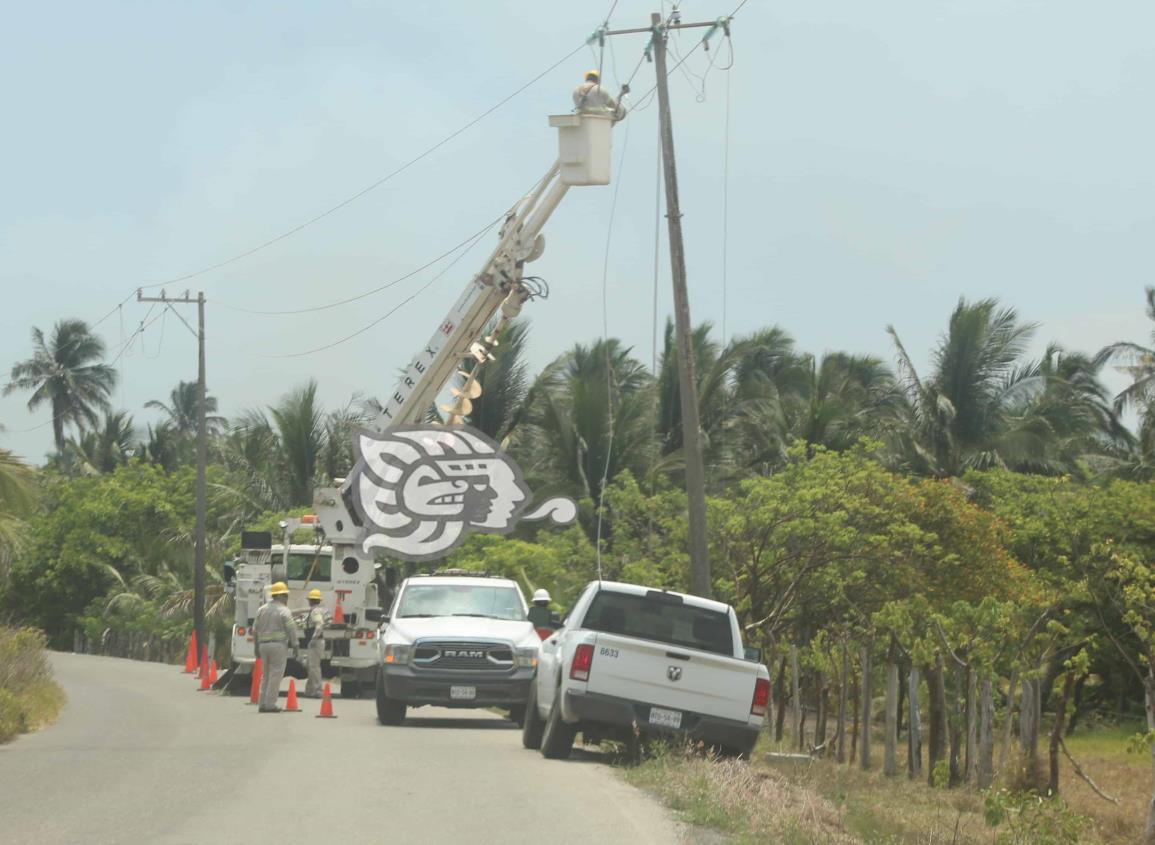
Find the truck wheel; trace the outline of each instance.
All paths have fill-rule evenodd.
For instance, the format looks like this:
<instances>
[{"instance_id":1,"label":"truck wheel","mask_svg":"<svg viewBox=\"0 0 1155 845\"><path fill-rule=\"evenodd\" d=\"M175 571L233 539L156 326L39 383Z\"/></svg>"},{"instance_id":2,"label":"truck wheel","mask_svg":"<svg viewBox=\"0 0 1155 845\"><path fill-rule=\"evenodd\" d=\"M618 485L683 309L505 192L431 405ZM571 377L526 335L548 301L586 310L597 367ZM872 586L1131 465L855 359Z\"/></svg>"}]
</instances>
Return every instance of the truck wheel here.
<instances>
[{"instance_id":1,"label":"truck wheel","mask_svg":"<svg viewBox=\"0 0 1155 845\"><path fill-rule=\"evenodd\" d=\"M401 725L405 719L406 711L406 705L402 702L391 699L386 696L383 670L379 668L376 677L376 705L378 721L383 725L392 726Z\"/></svg>"},{"instance_id":2,"label":"truck wheel","mask_svg":"<svg viewBox=\"0 0 1155 845\"><path fill-rule=\"evenodd\" d=\"M571 755L576 733L576 728L564 722L561 716L561 697L562 693L559 687L544 725L541 741L541 752L547 759L568 759Z\"/></svg>"},{"instance_id":3,"label":"truck wheel","mask_svg":"<svg viewBox=\"0 0 1155 845\"><path fill-rule=\"evenodd\" d=\"M513 722L519 727L523 725L526 713L526 705L522 704L510 706L508 714L509 720Z\"/></svg>"},{"instance_id":4,"label":"truck wheel","mask_svg":"<svg viewBox=\"0 0 1155 845\"><path fill-rule=\"evenodd\" d=\"M541 748L544 723L540 715L537 704L536 681L531 684L522 725L522 739L523 745L526 749L537 750Z\"/></svg>"},{"instance_id":5,"label":"truck wheel","mask_svg":"<svg viewBox=\"0 0 1155 845\"><path fill-rule=\"evenodd\" d=\"M356 681L342 679L340 690L340 697L344 699L355 699L359 697L361 684Z\"/></svg>"}]
</instances>

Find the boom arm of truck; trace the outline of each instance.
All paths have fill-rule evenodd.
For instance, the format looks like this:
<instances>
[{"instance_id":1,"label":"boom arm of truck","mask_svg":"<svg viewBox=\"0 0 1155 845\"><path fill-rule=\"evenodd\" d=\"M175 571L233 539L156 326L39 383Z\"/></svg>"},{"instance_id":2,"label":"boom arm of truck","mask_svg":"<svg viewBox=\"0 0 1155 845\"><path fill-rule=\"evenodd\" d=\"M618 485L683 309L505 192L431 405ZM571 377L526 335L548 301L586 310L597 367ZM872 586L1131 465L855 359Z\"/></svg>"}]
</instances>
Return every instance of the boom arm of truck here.
<instances>
[{"instance_id":1,"label":"boom arm of truck","mask_svg":"<svg viewBox=\"0 0 1155 845\"><path fill-rule=\"evenodd\" d=\"M369 427L380 433L399 426L419 424L465 358L473 358L477 362L455 393L457 401L446 407L448 424L460 424L482 390L477 378L483 364L491 358L501 332L536 292L523 278L524 266L540 257L544 250L543 228L572 185L608 185L610 173L612 115L580 114L550 116L550 124L559 131L559 157L533 189L510 209L500 231L499 242L480 271L469 283L422 350L413 358L380 413ZM360 546L363 532L346 497L355 480L356 472L339 488L318 488L313 503L327 539L334 544ZM499 319L489 335L482 335L495 316Z\"/></svg>"}]
</instances>

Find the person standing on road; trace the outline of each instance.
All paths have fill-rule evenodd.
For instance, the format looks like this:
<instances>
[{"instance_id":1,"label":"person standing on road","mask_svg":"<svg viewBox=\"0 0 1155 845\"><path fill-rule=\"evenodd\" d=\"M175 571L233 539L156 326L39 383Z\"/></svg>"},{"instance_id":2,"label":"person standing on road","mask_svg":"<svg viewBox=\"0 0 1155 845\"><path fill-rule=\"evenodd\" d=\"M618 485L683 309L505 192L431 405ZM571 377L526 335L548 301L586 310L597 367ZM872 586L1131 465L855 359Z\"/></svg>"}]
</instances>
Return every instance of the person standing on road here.
<instances>
[{"instance_id":1,"label":"person standing on road","mask_svg":"<svg viewBox=\"0 0 1155 845\"><path fill-rule=\"evenodd\" d=\"M275 582L270 589L271 600L259 609L252 626L258 656L263 662L259 706L259 713L273 713L282 711L278 704L279 690L290 651L296 653L298 646L298 634L292 615L287 606L289 591L286 582Z\"/></svg>"},{"instance_id":2,"label":"person standing on road","mask_svg":"<svg viewBox=\"0 0 1155 845\"><path fill-rule=\"evenodd\" d=\"M308 669L308 677L304 696L308 698L322 698L322 662L325 650L323 631L328 621L327 615L322 605L323 595L319 589L313 589L307 594L310 607L307 619L306 642Z\"/></svg>"}]
</instances>

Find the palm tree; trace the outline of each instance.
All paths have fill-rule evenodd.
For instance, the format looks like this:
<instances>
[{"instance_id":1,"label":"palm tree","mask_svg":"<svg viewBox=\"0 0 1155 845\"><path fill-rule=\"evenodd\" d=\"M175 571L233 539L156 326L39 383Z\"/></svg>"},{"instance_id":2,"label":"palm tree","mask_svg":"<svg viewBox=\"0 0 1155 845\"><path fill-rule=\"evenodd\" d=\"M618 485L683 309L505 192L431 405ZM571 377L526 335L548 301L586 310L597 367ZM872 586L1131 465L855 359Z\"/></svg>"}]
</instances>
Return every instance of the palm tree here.
<instances>
[{"instance_id":1,"label":"palm tree","mask_svg":"<svg viewBox=\"0 0 1155 845\"><path fill-rule=\"evenodd\" d=\"M24 518L31 512L36 498L35 471L6 449L0 449L0 583L6 580L9 563L13 555L23 544L25 536Z\"/></svg>"},{"instance_id":2,"label":"palm tree","mask_svg":"<svg viewBox=\"0 0 1155 845\"><path fill-rule=\"evenodd\" d=\"M820 360L810 355L804 356L801 365L807 376L804 401L791 403L787 411L787 422L792 438L800 439L810 446L820 445L833 450L845 450L865 435L884 439L900 425L905 407L905 400L892 371L879 359L869 356L858 356L842 352L826 353Z\"/></svg>"},{"instance_id":3,"label":"palm tree","mask_svg":"<svg viewBox=\"0 0 1155 845\"><path fill-rule=\"evenodd\" d=\"M1021 323L1013 308L1001 308L993 298L971 304L961 299L951 316L947 332L932 355L933 371L929 379L921 379L893 325L886 328L895 343L899 368L911 408L912 422L907 440L908 458L913 468L933 475L956 477L968 468L982 468L1013 463L1027 455L1039 453L1039 444L1030 431L1009 431L1008 408L1041 383L1037 371L1022 362L1036 325Z\"/></svg>"},{"instance_id":4,"label":"palm tree","mask_svg":"<svg viewBox=\"0 0 1155 845\"><path fill-rule=\"evenodd\" d=\"M1119 369L1131 378L1131 383L1114 398L1114 408L1118 412L1129 410L1137 412L1139 420L1137 441L1121 456L1119 470L1122 474L1145 479L1155 477L1155 326L1150 336L1151 347L1127 341L1116 342L1102 349L1095 358L1097 363L1117 362ZM1145 314L1155 324L1155 287L1148 286L1145 290L1146 305Z\"/></svg>"},{"instance_id":5,"label":"palm tree","mask_svg":"<svg viewBox=\"0 0 1155 845\"><path fill-rule=\"evenodd\" d=\"M732 345L734 358L731 399L733 410L728 429L729 450L734 456L733 463L737 469L764 474L782 466L792 436L791 425L799 416L811 388L808 356L797 353L793 338L781 328L774 326L735 340Z\"/></svg>"},{"instance_id":6,"label":"palm tree","mask_svg":"<svg viewBox=\"0 0 1155 845\"><path fill-rule=\"evenodd\" d=\"M108 412L98 430L84 432L80 437L68 440L64 456L65 469L88 475L108 474L127 461L136 451L135 433L132 417L126 412Z\"/></svg>"},{"instance_id":7,"label":"palm tree","mask_svg":"<svg viewBox=\"0 0 1155 845\"><path fill-rule=\"evenodd\" d=\"M511 449L529 473L541 476L545 485L598 502L604 479L611 482L619 472L629 471L640 477L647 471L653 436L652 375L614 338L586 346L579 344L553 362L538 377L526 395L526 420Z\"/></svg>"},{"instance_id":8,"label":"palm tree","mask_svg":"<svg viewBox=\"0 0 1155 845\"><path fill-rule=\"evenodd\" d=\"M905 438L907 464L914 470L954 478L966 470L1000 466L1027 472L1062 473L1081 472L1080 462L1086 455L1105 452L1129 441L1097 377L1102 362L1063 352L1053 345L1039 362L1024 358L1036 325L1020 322L1013 308L1001 308L993 298L971 304L962 299L952 314L948 329L933 355L933 371L928 379L920 378L893 327L887 327L897 349L898 361L910 407L911 423Z\"/></svg>"},{"instance_id":9,"label":"palm tree","mask_svg":"<svg viewBox=\"0 0 1155 845\"><path fill-rule=\"evenodd\" d=\"M65 451L65 425L85 426L97 424L97 412L110 410L109 397L116 381L116 373L112 367L100 362L105 350L104 342L94 335L84 321L72 319L57 322L49 342L39 328L32 328L33 358L14 364L11 370L9 383L4 389L5 396L17 390L28 390L33 392L27 404L30 412L48 402L52 415L54 441L58 452Z\"/></svg>"},{"instance_id":10,"label":"palm tree","mask_svg":"<svg viewBox=\"0 0 1155 845\"><path fill-rule=\"evenodd\" d=\"M195 435L197 431L197 381L181 381L171 390L169 404L156 400L151 400L145 403L145 408L160 410L165 416L167 425L180 434ZM206 394L205 404L206 418L206 427L209 434L218 433L225 425L227 421L222 417L215 415L218 405L216 398Z\"/></svg>"},{"instance_id":11,"label":"palm tree","mask_svg":"<svg viewBox=\"0 0 1155 845\"><path fill-rule=\"evenodd\" d=\"M311 380L304 385L292 391L281 399L279 404L269 409L278 435L288 488L289 501L293 505L307 505L312 503L312 494L318 456L325 444L326 434L324 423L324 414L316 399L317 385L316 380Z\"/></svg>"}]
</instances>

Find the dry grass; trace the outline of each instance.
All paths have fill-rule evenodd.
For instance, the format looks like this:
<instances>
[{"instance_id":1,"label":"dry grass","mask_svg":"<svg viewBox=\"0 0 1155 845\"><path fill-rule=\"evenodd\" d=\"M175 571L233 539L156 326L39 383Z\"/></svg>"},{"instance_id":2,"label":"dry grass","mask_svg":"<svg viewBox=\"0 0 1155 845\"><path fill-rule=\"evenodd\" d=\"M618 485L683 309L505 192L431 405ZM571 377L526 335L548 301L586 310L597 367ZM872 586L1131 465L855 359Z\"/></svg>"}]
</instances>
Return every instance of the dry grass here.
<instances>
[{"instance_id":1,"label":"dry grass","mask_svg":"<svg viewBox=\"0 0 1155 845\"><path fill-rule=\"evenodd\" d=\"M906 843L922 845L1042 841L1038 833L1023 832L1026 817L1015 817L993 829L985 819L985 796L973 788L937 789L906 777L904 758L900 777L886 778L881 773L881 749L876 756L878 767L865 773L856 766L838 765L829 760L797 761L774 759L771 744L764 742L751 763L709 760L691 754L668 751L625 774L632 782L657 794L689 823L730 833L741 843ZM1139 841L1152 786L1152 768L1146 755L1127 754L1127 740L1134 731L1121 728L1100 729L1071 738L1067 745L1085 771L1105 791L1121 800L1118 807L1101 799L1078 777L1064 758L1060 783L1062 802L1039 801L1031 811L1038 816L1079 825L1078 841L1090 845L1122 845Z\"/></svg>"},{"instance_id":2,"label":"dry grass","mask_svg":"<svg viewBox=\"0 0 1155 845\"><path fill-rule=\"evenodd\" d=\"M26 628L12 628L0 626L0 742L6 742L18 734L39 729L55 720L63 706L65 699L63 692L54 681L45 651L45 639L42 631Z\"/></svg>"}]
</instances>

